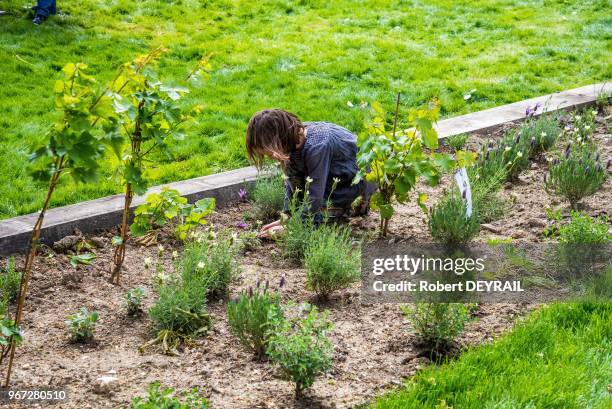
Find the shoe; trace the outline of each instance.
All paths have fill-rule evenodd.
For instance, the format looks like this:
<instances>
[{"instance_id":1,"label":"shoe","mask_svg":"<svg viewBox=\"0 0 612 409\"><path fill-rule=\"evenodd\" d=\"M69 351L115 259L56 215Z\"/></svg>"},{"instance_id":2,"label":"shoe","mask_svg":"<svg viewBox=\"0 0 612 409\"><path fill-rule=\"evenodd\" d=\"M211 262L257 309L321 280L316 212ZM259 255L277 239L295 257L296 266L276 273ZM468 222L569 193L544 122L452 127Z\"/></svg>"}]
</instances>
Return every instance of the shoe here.
<instances>
[{"instance_id":1,"label":"shoe","mask_svg":"<svg viewBox=\"0 0 612 409\"><path fill-rule=\"evenodd\" d=\"M36 15L38 16L35 16L33 20L32 19L33 24L37 25L41 25L46 19L46 17L40 15Z\"/></svg>"}]
</instances>

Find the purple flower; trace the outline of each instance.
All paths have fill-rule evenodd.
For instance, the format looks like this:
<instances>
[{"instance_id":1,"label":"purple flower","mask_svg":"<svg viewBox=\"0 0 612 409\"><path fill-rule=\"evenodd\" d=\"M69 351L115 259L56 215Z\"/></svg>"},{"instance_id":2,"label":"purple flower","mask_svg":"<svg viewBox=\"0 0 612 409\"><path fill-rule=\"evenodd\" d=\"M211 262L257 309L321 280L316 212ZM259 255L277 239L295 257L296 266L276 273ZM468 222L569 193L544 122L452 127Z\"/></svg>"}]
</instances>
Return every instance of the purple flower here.
<instances>
[{"instance_id":1,"label":"purple flower","mask_svg":"<svg viewBox=\"0 0 612 409\"><path fill-rule=\"evenodd\" d=\"M541 103L539 102L532 107L528 106L525 112L525 114L527 117L531 117L534 115L541 105Z\"/></svg>"},{"instance_id":2,"label":"purple flower","mask_svg":"<svg viewBox=\"0 0 612 409\"><path fill-rule=\"evenodd\" d=\"M491 148L487 149L487 153L485 159L485 160L489 160L490 156L490 153L491 149L489 149Z\"/></svg>"},{"instance_id":3,"label":"purple flower","mask_svg":"<svg viewBox=\"0 0 612 409\"><path fill-rule=\"evenodd\" d=\"M544 184L548 183L547 182L547 174L544 174Z\"/></svg>"},{"instance_id":4,"label":"purple flower","mask_svg":"<svg viewBox=\"0 0 612 409\"><path fill-rule=\"evenodd\" d=\"M240 188L238 193L239 199L242 201L246 201L247 197L247 192L244 188Z\"/></svg>"},{"instance_id":5,"label":"purple flower","mask_svg":"<svg viewBox=\"0 0 612 409\"><path fill-rule=\"evenodd\" d=\"M611 164L611 160L609 160L607 161L606 170L607 170L609 169Z\"/></svg>"},{"instance_id":6,"label":"purple flower","mask_svg":"<svg viewBox=\"0 0 612 409\"><path fill-rule=\"evenodd\" d=\"M520 141L521 134L519 133L518 132L515 140L515 144L518 144Z\"/></svg>"},{"instance_id":7,"label":"purple flower","mask_svg":"<svg viewBox=\"0 0 612 409\"><path fill-rule=\"evenodd\" d=\"M565 158L567 159L569 157L571 150L571 142L568 142L568 143L565 149Z\"/></svg>"},{"instance_id":8,"label":"purple flower","mask_svg":"<svg viewBox=\"0 0 612 409\"><path fill-rule=\"evenodd\" d=\"M244 222L246 221L241 221L237 223L236 222L236 227L240 229L244 229L248 228L248 223Z\"/></svg>"}]
</instances>

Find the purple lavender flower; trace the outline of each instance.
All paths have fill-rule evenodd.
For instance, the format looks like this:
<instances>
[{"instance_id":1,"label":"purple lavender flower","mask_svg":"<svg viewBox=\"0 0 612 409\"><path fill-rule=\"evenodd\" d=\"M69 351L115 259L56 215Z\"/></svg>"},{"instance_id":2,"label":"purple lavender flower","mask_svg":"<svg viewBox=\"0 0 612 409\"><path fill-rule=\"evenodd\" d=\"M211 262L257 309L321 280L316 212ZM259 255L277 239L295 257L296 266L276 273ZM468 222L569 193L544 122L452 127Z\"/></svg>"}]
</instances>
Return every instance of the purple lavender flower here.
<instances>
[{"instance_id":1,"label":"purple lavender flower","mask_svg":"<svg viewBox=\"0 0 612 409\"><path fill-rule=\"evenodd\" d=\"M242 201L246 201L247 199L247 192L244 188L240 188L238 193L239 199Z\"/></svg>"},{"instance_id":2,"label":"purple lavender flower","mask_svg":"<svg viewBox=\"0 0 612 409\"><path fill-rule=\"evenodd\" d=\"M281 288L286 284L286 280L285 275L284 273L281 277L279 285L279 288Z\"/></svg>"},{"instance_id":3,"label":"purple lavender flower","mask_svg":"<svg viewBox=\"0 0 612 409\"><path fill-rule=\"evenodd\" d=\"M249 224L244 221L239 221L241 222L236 223L236 227L240 229L247 229Z\"/></svg>"},{"instance_id":4,"label":"purple lavender flower","mask_svg":"<svg viewBox=\"0 0 612 409\"><path fill-rule=\"evenodd\" d=\"M252 298L253 296L253 289L254 288L250 287L248 289L248 294L249 298Z\"/></svg>"},{"instance_id":5,"label":"purple lavender flower","mask_svg":"<svg viewBox=\"0 0 612 409\"><path fill-rule=\"evenodd\" d=\"M547 182L547 174L544 174L544 184L548 183Z\"/></svg>"},{"instance_id":6,"label":"purple lavender flower","mask_svg":"<svg viewBox=\"0 0 612 409\"><path fill-rule=\"evenodd\" d=\"M555 166L559 164L559 160L556 158L555 158L552 163L553 163L554 167Z\"/></svg>"},{"instance_id":7,"label":"purple lavender flower","mask_svg":"<svg viewBox=\"0 0 612 409\"><path fill-rule=\"evenodd\" d=\"M571 150L571 142L568 142L568 143L565 149L565 158L567 159L569 157Z\"/></svg>"},{"instance_id":8,"label":"purple lavender flower","mask_svg":"<svg viewBox=\"0 0 612 409\"><path fill-rule=\"evenodd\" d=\"M527 117L531 117L534 115L541 105L541 103L539 102L532 107L528 106L525 112L525 114Z\"/></svg>"},{"instance_id":9,"label":"purple lavender flower","mask_svg":"<svg viewBox=\"0 0 612 409\"><path fill-rule=\"evenodd\" d=\"M521 136L520 131L519 134L518 132L515 140L515 144L518 144L520 142L520 138Z\"/></svg>"},{"instance_id":10,"label":"purple lavender flower","mask_svg":"<svg viewBox=\"0 0 612 409\"><path fill-rule=\"evenodd\" d=\"M611 164L611 160L609 160L607 161L606 170L609 170Z\"/></svg>"},{"instance_id":11,"label":"purple lavender flower","mask_svg":"<svg viewBox=\"0 0 612 409\"><path fill-rule=\"evenodd\" d=\"M487 149L487 151L486 155L485 160L489 160L490 156L491 149L489 149L491 148Z\"/></svg>"}]
</instances>

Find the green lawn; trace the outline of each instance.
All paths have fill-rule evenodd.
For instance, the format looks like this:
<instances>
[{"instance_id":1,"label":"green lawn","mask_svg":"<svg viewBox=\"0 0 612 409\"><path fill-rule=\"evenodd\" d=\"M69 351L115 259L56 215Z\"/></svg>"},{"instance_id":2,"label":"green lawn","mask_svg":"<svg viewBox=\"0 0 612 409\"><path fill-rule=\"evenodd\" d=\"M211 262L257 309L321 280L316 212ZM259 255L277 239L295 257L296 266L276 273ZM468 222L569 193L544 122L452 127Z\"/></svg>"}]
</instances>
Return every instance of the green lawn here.
<instances>
[{"instance_id":1,"label":"green lawn","mask_svg":"<svg viewBox=\"0 0 612 409\"><path fill-rule=\"evenodd\" d=\"M447 409L553 409L602 409L612 407L612 393L608 390L612 368L612 307L611 303L595 304L557 304L532 314L525 323L517 325L510 333L494 343L478 347L466 352L455 362L439 367L431 367L420 372L408 381L405 389L386 395L371 406L377 409L426 409L430 408Z\"/></svg>"},{"instance_id":2,"label":"green lawn","mask_svg":"<svg viewBox=\"0 0 612 409\"><path fill-rule=\"evenodd\" d=\"M212 51L214 71L205 88L192 93L190 99L207 106L185 143L174 150L174 158L159 158L149 176L153 184L168 182L246 165L243 137L249 116L260 108L274 106L294 111L304 119L334 121L359 133L366 112L358 107L362 101L378 100L391 107L395 91L403 91L405 104L419 104L437 95L443 103L443 116L451 116L611 78L612 23L609 0L435 0L411 1L303 0L299 1L147 0L58 0L63 14L36 28L20 11L25 1L11 0L0 4L15 15L0 17L0 219L37 210L41 205L44 187L28 179L26 169L28 151L41 141L49 123L54 119L52 85L66 62L85 62L99 79L109 79L118 65L160 44L172 49L160 65L164 78L183 77L195 59ZM56 206L119 192L110 164L98 184L76 187L69 181L60 187L51 205ZM470 100L462 98L470 89L477 89Z\"/></svg>"}]
</instances>

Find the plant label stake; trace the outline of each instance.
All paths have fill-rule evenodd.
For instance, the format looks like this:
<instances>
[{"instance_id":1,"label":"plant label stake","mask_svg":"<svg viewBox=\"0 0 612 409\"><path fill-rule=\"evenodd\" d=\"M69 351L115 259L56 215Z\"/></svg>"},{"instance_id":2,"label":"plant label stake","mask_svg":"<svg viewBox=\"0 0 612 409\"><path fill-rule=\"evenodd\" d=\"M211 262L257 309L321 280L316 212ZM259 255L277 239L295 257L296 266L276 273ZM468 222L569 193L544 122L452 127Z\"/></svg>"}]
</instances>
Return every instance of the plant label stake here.
<instances>
[{"instance_id":1,"label":"plant label stake","mask_svg":"<svg viewBox=\"0 0 612 409\"><path fill-rule=\"evenodd\" d=\"M466 218L471 217L472 213L472 203L471 188L468 175L465 167L461 167L460 169L455 172L455 180L457 184L462 197L466 202Z\"/></svg>"}]
</instances>

